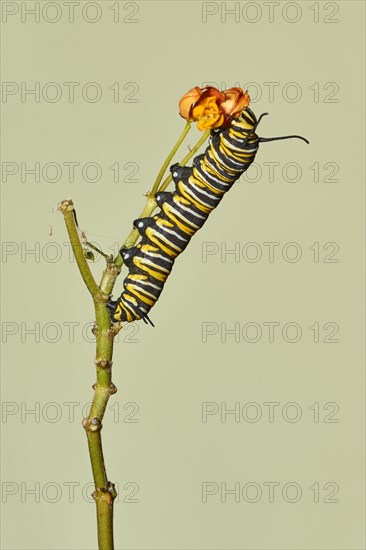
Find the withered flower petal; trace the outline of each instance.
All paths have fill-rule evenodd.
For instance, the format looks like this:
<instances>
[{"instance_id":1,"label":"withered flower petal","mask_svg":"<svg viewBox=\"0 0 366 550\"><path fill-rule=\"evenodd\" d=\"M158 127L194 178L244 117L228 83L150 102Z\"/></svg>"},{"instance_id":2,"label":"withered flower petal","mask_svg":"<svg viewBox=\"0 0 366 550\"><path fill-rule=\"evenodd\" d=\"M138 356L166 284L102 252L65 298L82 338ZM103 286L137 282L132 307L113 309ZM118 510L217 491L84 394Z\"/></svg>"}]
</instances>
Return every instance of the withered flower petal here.
<instances>
[{"instance_id":1,"label":"withered flower petal","mask_svg":"<svg viewBox=\"0 0 366 550\"><path fill-rule=\"evenodd\" d=\"M244 108L248 106L250 102L250 97L247 89L244 94L242 88L234 87L224 91L223 92L225 99L220 105L221 110L227 115L235 118L241 113Z\"/></svg>"},{"instance_id":2,"label":"withered flower petal","mask_svg":"<svg viewBox=\"0 0 366 550\"><path fill-rule=\"evenodd\" d=\"M185 94L182 97L179 102L179 112L181 116L187 120L193 120L191 117L191 111L194 105L202 95L201 87L196 86L190 90Z\"/></svg>"}]
</instances>

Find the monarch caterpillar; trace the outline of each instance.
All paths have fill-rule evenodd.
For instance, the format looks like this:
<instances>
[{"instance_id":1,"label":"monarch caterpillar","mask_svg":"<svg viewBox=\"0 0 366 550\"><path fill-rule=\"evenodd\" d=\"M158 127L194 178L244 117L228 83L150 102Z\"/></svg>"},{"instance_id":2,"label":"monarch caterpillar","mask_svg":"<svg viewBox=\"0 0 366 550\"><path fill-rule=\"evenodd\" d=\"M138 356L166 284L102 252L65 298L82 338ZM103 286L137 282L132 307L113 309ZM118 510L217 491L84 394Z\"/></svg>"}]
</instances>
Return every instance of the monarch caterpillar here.
<instances>
[{"instance_id":1,"label":"monarch caterpillar","mask_svg":"<svg viewBox=\"0 0 366 550\"><path fill-rule=\"evenodd\" d=\"M140 242L130 249L121 248L120 253L129 271L123 283L124 289L119 299L107 303L113 322L130 322L141 319L154 326L148 316L150 310L160 296L167 278L173 267L176 257L183 252L193 235L202 227L212 210L217 207L224 195L253 162L260 143L282 139L299 138L309 143L303 136L294 135L270 138L259 138L255 132L261 119L266 113L262 114L258 120L247 106L238 118L233 118L230 125L227 129L211 131L211 140L204 153L194 158L192 167L180 167L177 163L170 167L176 191L156 193L155 198L160 210L155 216L135 220L133 224L141 236Z\"/></svg>"}]
</instances>

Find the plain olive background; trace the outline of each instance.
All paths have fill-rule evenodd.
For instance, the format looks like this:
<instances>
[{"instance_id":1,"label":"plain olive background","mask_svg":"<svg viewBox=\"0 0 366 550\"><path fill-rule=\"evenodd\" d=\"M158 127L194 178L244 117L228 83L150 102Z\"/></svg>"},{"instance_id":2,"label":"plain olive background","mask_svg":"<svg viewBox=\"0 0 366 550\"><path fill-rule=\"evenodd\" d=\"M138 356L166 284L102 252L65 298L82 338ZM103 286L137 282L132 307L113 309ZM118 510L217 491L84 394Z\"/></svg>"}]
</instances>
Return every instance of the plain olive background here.
<instances>
[{"instance_id":1,"label":"plain olive background","mask_svg":"<svg viewBox=\"0 0 366 550\"><path fill-rule=\"evenodd\" d=\"M70 196L75 202L79 223L89 239L110 253L125 238L163 161L184 126L177 109L178 100L189 88L211 82L224 89L237 85L250 89L254 113L270 112L260 124L259 135L272 136L299 133L310 139L310 146L298 140L262 144L253 167L239 180L178 260L159 302L150 313L156 328L137 323L123 330L115 347L113 377L119 392L111 398L104 421L103 440L108 476L118 484L120 497L115 507L115 536L117 549L218 549L364 549L363 468L364 380L363 376L364 174L364 2L174 2L142 1L132 2L50 2L2 2L3 145L2 150L2 333L3 353L2 376L2 548L7 549L96 549L95 509L91 500L91 472L81 419L92 396L94 348L89 324L93 321L92 304L70 255L62 216L54 210L59 201ZM198 131L192 128L179 158L199 139ZM99 257L91 267L98 280L104 264ZM30 171L39 162L39 181ZM122 290L122 274L113 296Z\"/></svg>"}]
</instances>

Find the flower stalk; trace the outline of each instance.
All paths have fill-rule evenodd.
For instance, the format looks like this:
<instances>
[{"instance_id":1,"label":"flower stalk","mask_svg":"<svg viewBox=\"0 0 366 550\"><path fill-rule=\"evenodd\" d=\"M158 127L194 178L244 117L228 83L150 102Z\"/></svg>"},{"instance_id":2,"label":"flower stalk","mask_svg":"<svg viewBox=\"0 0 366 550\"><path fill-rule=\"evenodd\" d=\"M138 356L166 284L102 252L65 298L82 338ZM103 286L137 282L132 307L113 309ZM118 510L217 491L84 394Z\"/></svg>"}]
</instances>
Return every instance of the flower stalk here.
<instances>
[{"instance_id":1,"label":"flower stalk","mask_svg":"<svg viewBox=\"0 0 366 550\"><path fill-rule=\"evenodd\" d=\"M162 166L159 172L152 188L151 193L153 196L157 192L159 185L163 177L165 172L169 166L173 157L176 153L191 128L191 124L190 121L186 121L186 124L181 135L176 143L170 152Z\"/></svg>"},{"instance_id":2,"label":"flower stalk","mask_svg":"<svg viewBox=\"0 0 366 550\"><path fill-rule=\"evenodd\" d=\"M210 134L210 130L206 130L196 144L182 160L179 164L181 166L185 166L190 159L191 159L204 143L206 141ZM159 192L164 192L167 187L172 180L172 176L173 175L169 174L164 181L159 189Z\"/></svg>"}]
</instances>

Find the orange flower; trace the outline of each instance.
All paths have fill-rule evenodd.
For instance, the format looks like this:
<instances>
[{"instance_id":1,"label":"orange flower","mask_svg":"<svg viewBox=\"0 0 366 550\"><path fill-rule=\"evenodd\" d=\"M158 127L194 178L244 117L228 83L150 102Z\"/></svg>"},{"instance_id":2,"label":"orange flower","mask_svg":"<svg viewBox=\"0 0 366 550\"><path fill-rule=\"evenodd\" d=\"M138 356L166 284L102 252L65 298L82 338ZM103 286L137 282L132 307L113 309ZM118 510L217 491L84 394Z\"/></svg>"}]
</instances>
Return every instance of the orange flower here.
<instances>
[{"instance_id":1,"label":"orange flower","mask_svg":"<svg viewBox=\"0 0 366 550\"><path fill-rule=\"evenodd\" d=\"M197 122L198 129L203 130L207 129L211 127L216 128L221 126L224 121L224 117L219 108L220 103L224 101L225 97L218 89L211 87L200 88L197 86L188 91L179 101L179 111L181 116L187 120Z\"/></svg>"},{"instance_id":2,"label":"orange flower","mask_svg":"<svg viewBox=\"0 0 366 550\"><path fill-rule=\"evenodd\" d=\"M197 120L197 128L202 131L203 131L209 128L216 128L221 127L225 119L224 114L220 110L215 97L212 96L201 99L197 105L193 108L192 113L193 120Z\"/></svg>"},{"instance_id":3,"label":"orange flower","mask_svg":"<svg viewBox=\"0 0 366 550\"><path fill-rule=\"evenodd\" d=\"M220 109L228 116L235 118L240 115L243 109L249 105L250 101L250 97L247 90L246 90L244 94L242 89L238 87L234 87L229 89L222 92L225 96L225 100L220 105Z\"/></svg>"},{"instance_id":4,"label":"orange flower","mask_svg":"<svg viewBox=\"0 0 366 550\"><path fill-rule=\"evenodd\" d=\"M232 118L236 118L245 107L249 105L250 100L248 92L243 93L241 88L233 88L220 92L217 88L213 87L200 88L196 85L182 97L179 102L179 112L182 117L191 122L196 121L198 129L203 131L209 128L217 128L230 126Z\"/></svg>"}]
</instances>

